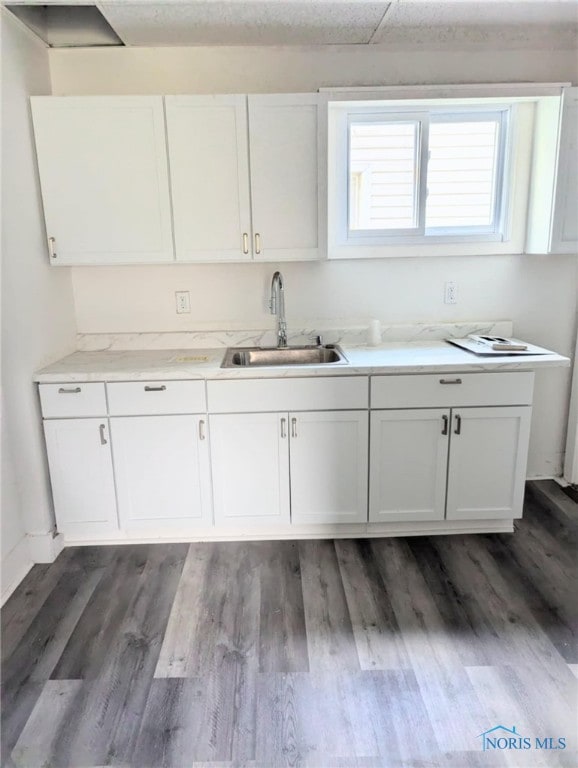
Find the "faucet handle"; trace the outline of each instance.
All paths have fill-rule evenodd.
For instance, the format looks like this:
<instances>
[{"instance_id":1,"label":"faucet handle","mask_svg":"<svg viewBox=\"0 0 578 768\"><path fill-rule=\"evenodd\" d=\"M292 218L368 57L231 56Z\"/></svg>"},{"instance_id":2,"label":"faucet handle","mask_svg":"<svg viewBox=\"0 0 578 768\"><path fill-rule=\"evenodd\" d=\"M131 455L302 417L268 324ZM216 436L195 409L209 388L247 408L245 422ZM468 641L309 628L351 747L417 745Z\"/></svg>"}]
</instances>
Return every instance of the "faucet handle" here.
<instances>
[{"instance_id":1,"label":"faucet handle","mask_svg":"<svg viewBox=\"0 0 578 768\"><path fill-rule=\"evenodd\" d=\"M314 335L310 338L314 339L317 346L323 346L323 337L320 335Z\"/></svg>"}]
</instances>

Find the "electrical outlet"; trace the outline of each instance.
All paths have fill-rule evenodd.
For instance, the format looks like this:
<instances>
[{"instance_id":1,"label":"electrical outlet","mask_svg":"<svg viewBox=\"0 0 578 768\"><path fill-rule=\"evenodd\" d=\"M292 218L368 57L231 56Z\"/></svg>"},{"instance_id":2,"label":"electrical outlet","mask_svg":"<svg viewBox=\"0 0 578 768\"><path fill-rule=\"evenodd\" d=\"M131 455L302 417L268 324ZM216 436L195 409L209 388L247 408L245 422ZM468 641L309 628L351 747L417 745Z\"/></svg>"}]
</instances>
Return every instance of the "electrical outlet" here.
<instances>
[{"instance_id":1,"label":"electrical outlet","mask_svg":"<svg viewBox=\"0 0 578 768\"><path fill-rule=\"evenodd\" d=\"M180 314L181 313L190 313L190 293L187 291L175 291L176 307L176 312Z\"/></svg>"},{"instance_id":2,"label":"electrical outlet","mask_svg":"<svg viewBox=\"0 0 578 768\"><path fill-rule=\"evenodd\" d=\"M444 304L457 304L457 283L454 281L449 281L445 283L444 292Z\"/></svg>"}]
</instances>

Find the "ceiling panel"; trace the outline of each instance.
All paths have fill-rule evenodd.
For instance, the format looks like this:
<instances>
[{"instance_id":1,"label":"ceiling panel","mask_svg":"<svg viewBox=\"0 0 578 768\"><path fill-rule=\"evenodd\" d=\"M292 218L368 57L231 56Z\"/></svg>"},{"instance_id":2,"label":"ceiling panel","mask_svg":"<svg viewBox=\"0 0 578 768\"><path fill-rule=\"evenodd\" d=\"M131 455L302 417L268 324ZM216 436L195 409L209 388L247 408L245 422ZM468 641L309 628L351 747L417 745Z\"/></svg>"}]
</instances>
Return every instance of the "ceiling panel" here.
<instances>
[{"instance_id":1,"label":"ceiling panel","mask_svg":"<svg viewBox=\"0 0 578 768\"><path fill-rule=\"evenodd\" d=\"M477 0L398 0L392 4L387 15L387 27L474 26L542 25L576 23L578 11L578 0L485 0L481 3Z\"/></svg>"},{"instance_id":2,"label":"ceiling panel","mask_svg":"<svg viewBox=\"0 0 578 768\"><path fill-rule=\"evenodd\" d=\"M259 0L199 0L195 2L103 2L98 5L111 25L126 45L143 46L240 45L360 44L369 42L388 8L389 2L306 0L263 2Z\"/></svg>"},{"instance_id":3,"label":"ceiling panel","mask_svg":"<svg viewBox=\"0 0 578 768\"><path fill-rule=\"evenodd\" d=\"M572 47L576 46L578 31L578 0L485 0L481 2L474 0L399 0L392 2L384 20L371 42L397 48L408 45L412 48L451 45L467 48L479 48L487 45L498 48L502 46L535 48Z\"/></svg>"}]
</instances>

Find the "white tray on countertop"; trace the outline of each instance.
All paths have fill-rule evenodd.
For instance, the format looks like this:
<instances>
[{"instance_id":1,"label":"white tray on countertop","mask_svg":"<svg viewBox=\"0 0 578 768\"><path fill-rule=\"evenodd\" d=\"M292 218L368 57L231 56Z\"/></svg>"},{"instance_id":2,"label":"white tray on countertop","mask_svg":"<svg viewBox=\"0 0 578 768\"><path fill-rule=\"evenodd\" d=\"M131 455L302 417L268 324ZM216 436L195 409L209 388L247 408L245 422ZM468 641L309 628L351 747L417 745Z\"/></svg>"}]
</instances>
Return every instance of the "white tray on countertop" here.
<instances>
[{"instance_id":1,"label":"white tray on countertop","mask_svg":"<svg viewBox=\"0 0 578 768\"><path fill-rule=\"evenodd\" d=\"M551 351L518 339L492 336L481 336L473 334L463 339L451 338L446 339L447 342L454 345L462 348L479 356L515 356L544 355L551 354ZM498 340L517 345L523 345L526 349L522 350L493 349L493 344Z\"/></svg>"}]
</instances>

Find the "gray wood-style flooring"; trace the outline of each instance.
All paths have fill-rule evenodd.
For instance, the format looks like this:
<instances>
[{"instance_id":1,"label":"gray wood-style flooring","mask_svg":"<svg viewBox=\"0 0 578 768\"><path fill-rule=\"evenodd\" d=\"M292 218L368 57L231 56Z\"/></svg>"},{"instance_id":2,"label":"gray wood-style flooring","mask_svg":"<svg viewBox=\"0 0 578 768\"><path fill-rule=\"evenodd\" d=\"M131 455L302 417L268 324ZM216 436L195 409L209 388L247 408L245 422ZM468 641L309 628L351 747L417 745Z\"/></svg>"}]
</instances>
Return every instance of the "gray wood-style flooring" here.
<instances>
[{"instance_id":1,"label":"gray wood-style flooring","mask_svg":"<svg viewBox=\"0 0 578 768\"><path fill-rule=\"evenodd\" d=\"M551 481L528 484L524 517L513 534L384 539L139 545L66 549L53 564L35 566L2 610L2 759L5 766L89 768L93 766L263 768L306 766L322 768L414 768L500 766L578 766L576 747L578 653L576 643L578 506ZM566 738L566 750L482 750L481 733L497 725L513 728L524 738Z\"/></svg>"}]
</instances>

